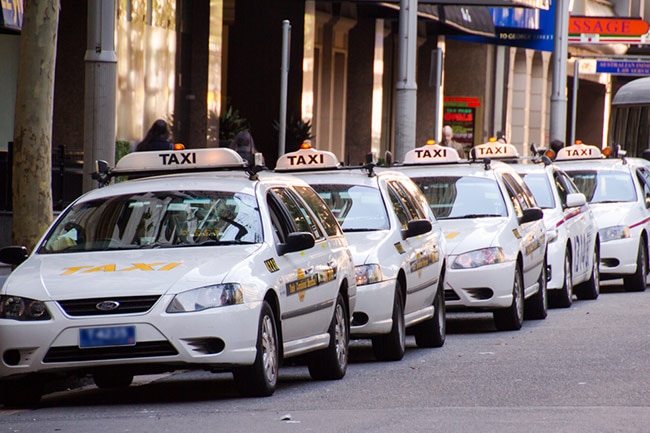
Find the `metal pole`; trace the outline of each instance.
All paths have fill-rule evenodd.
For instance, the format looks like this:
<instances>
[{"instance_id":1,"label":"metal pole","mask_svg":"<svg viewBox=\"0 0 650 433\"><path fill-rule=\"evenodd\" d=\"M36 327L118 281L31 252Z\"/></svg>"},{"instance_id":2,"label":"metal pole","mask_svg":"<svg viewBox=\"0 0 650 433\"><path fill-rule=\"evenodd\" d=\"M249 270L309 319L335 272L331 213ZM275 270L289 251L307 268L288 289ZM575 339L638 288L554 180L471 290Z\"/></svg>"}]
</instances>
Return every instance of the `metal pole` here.
<instances>
[{"instance_id":1,"label":"metal pole","mask_svg":"<svg viewBox=\"0 0 650 433\"><path fill-rule=\"evenodd\" d=\"M94 170L95 160L106 160L112 167L115 157L116 120L117 68L117 59L114 46L115 23L116 11L115 0L88 0L87 29L87 47L85 55L85 92L84 115L84 165L83 192L88 191L96 187L96 183L92 180L90 175Z\"/></svg>"},{"instance_id":2,"label":"metal pole","mask_svg":"<svg viewBox=\"0 0 650 433\"><path fill-rule=\"evenodd\" d=\"M579 79L579 60L575 58L574 63L573 90L572 93L572 108L571 127L570 142L567 144L571 145L575 143L576 126L577 110Z\"/></svg>"},{"instance_id":3,"label":"metal pole","mask_svg":"<svg viewBox=\"0 0 650 433\"><path fill-rule=\"evenodd\" d=\"M417 102L417 87L415 77L417 37L417 0L400 0L398 72L396 87L395 126L395 154L397 161L402 161L406 153L415 147L415 137Z\"/></svg>"},{"instance_id":4,"label":"metal pole","mask_svg":"<svg viewBox=\"0 0 650 433\"><path fill-rule=\"evenodd\" d=\"M550 141L557 139L565 142L566 138L566 121L567 107L566 84L566 74L568 51L568 30L569 0L557 0L555 8L555 33L553 57L552 61L553 67L550 124Z\"/></svg>"},{"instance_id":5,"label":"metal pole","mask_svg":"<svg viewBox=\"0 0 650 433\"><path fill-rule=\"evenodd\" d=\"M289 20L284 20L282 23L282 48L281 71L281 84L280 107L279 127L278 146L278 157L284 155L285 151L286 134L287 98L289 64L290 50L290 36L291 26Z\"/></svg>"}]
</instances>

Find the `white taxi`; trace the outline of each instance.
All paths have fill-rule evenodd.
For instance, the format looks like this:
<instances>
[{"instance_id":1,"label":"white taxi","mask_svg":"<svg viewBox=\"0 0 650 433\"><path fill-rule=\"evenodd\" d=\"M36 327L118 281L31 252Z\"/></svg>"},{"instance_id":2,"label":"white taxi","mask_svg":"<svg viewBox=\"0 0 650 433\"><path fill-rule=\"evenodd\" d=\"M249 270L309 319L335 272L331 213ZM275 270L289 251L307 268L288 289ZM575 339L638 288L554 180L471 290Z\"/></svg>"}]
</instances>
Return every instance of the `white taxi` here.
<instances>
[{"instance_id":1,"label":"white taxi","mask_svg":"<svg viewBox=\"0 0 650 433\"><path fill-rule=\"evenodd\" d=\"M448 254L445 275L445 300L448 310L491 311L497 330L519 330L524 319L544 319L547 315L546 270L546 233L542 211L536 204L531 192L518 174L509 165L486 158L493 150L472 161L461 160L455 150L429 141L427 145L408 151L402 164L390 168L400 170L412 178L422 189L447 238Z\"/></svg>"},{"instance_id":2,"label":"white taxi","mask_svg":"<svg viewBox=\"0 0 650 433\"><path fill-rule=\"evenodd\" d=\"M522 177L532 192L538 205L544 211L544 220L547 230L547 287L550 306L566 308L571 306L574 292L578 299L596 299L599 295L599 243L597 227L593 213L587 203L584 195L580 192L567 174L547 157L536 151L532 157L521 157L515 146L492 141L475 147L477 154L491 154L493 158L513 163L513 167Z\"/></svg>"},{"instance_id":3,"label":"white taxi","mask_svg":"<svg viewBox=\"0 0 650 433\"><path fill-rule=\"evenodd\" d=\"M94 176L104 183L114 176L140 177L90 191L73 202L52 224L29 256L25 248L9 247L0 251L0 260L18 266L8 277L0 292L0 379L5 385L4 405L35 404L41 397L43 380L58 373L91 374L98 387L127 387L135 375L186 369L204 369L215 372L231 371L243 395L270 396L277 387L279 365L284 358L306 354L310 375L316 379L340 379L345 375L348 362L349 325L356 297L356 282L351 254L341 228L327 206L307 183L297 178L249 170L245 161L231 149L197 149L184 151L138 152L123 157L112 171L104 164Z\"/></svg>"},{"instance_id":4,"label":"white taxi","mask_svg":"<svg viewBox=\"0 0 650 433\"><path fill-rule=\"evenodd\" d=\"M650 234L650 162L640 158L627 158L621 153L618 157L606 158L605 154L611 153L611 148L602 150L598 147L577 142L576 144L560 149L554 162L564 169L578 187L585 195L595 216L598 227L600 242L600 273L602 280L622 279L625 291L644 291L647 286L646 280L648 272L648 241Z\"/></svg>"},{"instance_id":5,"label":"white taxi","mask_svg":"<svg viewBox=\"0 0 650 433\"><path fill-rule=\"evenodd\" d=\"M445 242L440 226L431 212L421 191L407 176L398 172L375 172L373 163L360 167L342 167L332 152L314 150L307 142L300 150L279 157L275 170L279 172L291 173L307 181L321 196L331 208L348 240L356 267L357 299L351 327L351 337L358 339L370 338L375 356L379 360L399 360L404 356L406 332L413 333L418 347L438 347L444 344L446 332L446 319L443 293Z\"/></svg>"}]
</instances>

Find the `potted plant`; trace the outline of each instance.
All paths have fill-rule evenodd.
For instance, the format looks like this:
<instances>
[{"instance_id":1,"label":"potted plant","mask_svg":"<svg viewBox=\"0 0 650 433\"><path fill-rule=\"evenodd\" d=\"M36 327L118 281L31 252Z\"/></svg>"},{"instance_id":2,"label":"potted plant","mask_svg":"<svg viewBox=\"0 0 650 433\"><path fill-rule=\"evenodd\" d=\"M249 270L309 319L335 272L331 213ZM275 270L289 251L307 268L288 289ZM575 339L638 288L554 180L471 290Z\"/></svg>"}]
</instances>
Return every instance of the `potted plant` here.
<instances>
[{"instance_id":1,"label":"potted plant","mask_svg":"<svg viewBox=\"0 0 650 433\"><path fill-rule=\"evenodd\" d=\"M248 120L240 115L239 111L231 106L229 106L218 118L219 127L218 130L219 147L229 147L232 140L239 132L249 129ZM216 114L212 111L210 113L210 117L215 118ZM213 128L209 128L209 134L210 134ZM208 138L210 141L210 136Z\"/></svg>"}]
</instances>

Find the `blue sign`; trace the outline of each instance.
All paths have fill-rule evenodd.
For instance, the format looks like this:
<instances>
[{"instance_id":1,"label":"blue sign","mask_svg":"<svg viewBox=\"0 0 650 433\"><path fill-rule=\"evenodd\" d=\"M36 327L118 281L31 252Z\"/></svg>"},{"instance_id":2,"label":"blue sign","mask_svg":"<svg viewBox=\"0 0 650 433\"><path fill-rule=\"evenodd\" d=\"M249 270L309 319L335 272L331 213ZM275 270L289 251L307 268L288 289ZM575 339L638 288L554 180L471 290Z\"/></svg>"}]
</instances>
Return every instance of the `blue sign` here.
<instances>
[{"instance_id":1,"label":"blue sign","mask_svg":"<svg viewBox=\"0 0 650 433\"><path fill-rule=\"evenodd\" d=\"M650 61L629 61L607 60L598 60L596 64L596 73L609 73L615 75L646 76L650 74Z\"/></svg>"},{"instance_id":2,"label":"blue sign","mask_svg":"<svg viewBox=\"0 0 650 433\"><path fill-rule=\"evenodd\" d=\"M0 3L2 7L2 14L0 14L0 28L5 28L20 31L22 27L23 17L23 0L0 0Z\"/></svg>"},{"instance_id":3,"label":"blue sign","mask_svg":"<svg viewBox=\"0 0 650 433\"><path fill-rule=\"evenodd\" d=\"M495 28L495 37L467 36L447 36L447 39L510 46L552 52L554 48L555 20L555 2L552 0L549 10L537 9L513 8L490 8Z\"/></svg>"}]
</instances>

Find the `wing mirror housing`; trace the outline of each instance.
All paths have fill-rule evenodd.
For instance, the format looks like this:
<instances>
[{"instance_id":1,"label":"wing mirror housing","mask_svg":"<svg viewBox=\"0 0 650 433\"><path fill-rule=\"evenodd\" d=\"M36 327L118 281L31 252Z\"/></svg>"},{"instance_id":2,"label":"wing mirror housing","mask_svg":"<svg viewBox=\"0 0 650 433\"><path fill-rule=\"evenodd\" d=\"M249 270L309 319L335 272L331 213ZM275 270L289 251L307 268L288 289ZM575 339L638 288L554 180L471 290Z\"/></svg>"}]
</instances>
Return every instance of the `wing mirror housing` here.
<instances>
[{"instance_id":1,"label":"wing mirror housing","mask_svg":"<svg viewBox=\"0 0 650 433\"><path fill-rule=\"evenodd\" d=\"M315 241L314 237L311 233L305 232L295 232L288 235L285 243L279 244L278 249L278 254L283 255L288 253L293 252L310 249L315 246Z\"/></svg>"},{"instance_id":2,"label":"wing mirror housing","mask_svg":"<svg viewBox=\"0 0 650 433\"><path fill-rule=\"evenodd\" d=\"M405 239L427 233L432 230L432 225L430 221L425 219L420 219L416 220L412 220L408 222L407 229L402 230L402 239Z\"/></svg>"},{"instance_id":3,"label":"wing mirror housing","mask_svg":"<svg viewBox=\"0 0 650 433\"><path fill-rule=\"evenodd\" d=\"M542 219L544 215L542 209L538 208L539 207L535 207L533 208L526 209L523 211L523 215L520 219L520 224L522 224L535 221Z\"/></svg>"}]
</instances>

